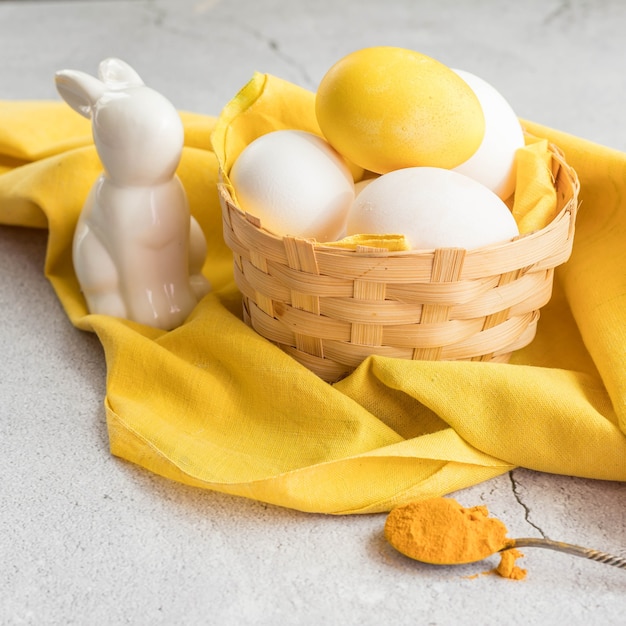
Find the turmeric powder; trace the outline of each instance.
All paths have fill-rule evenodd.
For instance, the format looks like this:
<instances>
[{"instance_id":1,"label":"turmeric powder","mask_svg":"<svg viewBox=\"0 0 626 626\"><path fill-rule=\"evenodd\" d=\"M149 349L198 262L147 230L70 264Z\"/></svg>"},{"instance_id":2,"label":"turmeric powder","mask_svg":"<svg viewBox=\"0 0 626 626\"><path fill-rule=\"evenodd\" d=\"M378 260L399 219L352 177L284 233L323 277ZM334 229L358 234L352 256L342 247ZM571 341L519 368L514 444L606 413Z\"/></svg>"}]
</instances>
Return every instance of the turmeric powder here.
<instances>
[{"instance_id":1,"label":"turmeric powder","mask_svg":"<svg viewBox=\"0 0 626 626\"><path fill-rule=\"evenodd\" d=\"M412 502L408 504L394 509L389 513L385 525L385 535L390 544L400 552L408 557L431 564L460 564L478 561L507 548L503 562L497 571L501 576L523 578L525 572L514 565L515 559L522 554L512 550L514 544L513 540L507 538L507 527L499 520L489 516L487 506L477 506L465 509L456 500L449 498L433 498L428 500Z\"/></svg>"},{"instance_id":2,"label":"turmeric powder","mask_svg":"<svg viewBox=\"0 0 626 626\"><path fill-rule=\"evenodd\" d=\"M510 548L501 552L500 555L501 559L499 564L496 569L496 572L502 577L518 580L523 580L526 576L526 570L519 567L515 564L516 559L525 556L520 551L514 548Z\"/></svg>"}]
</instances>

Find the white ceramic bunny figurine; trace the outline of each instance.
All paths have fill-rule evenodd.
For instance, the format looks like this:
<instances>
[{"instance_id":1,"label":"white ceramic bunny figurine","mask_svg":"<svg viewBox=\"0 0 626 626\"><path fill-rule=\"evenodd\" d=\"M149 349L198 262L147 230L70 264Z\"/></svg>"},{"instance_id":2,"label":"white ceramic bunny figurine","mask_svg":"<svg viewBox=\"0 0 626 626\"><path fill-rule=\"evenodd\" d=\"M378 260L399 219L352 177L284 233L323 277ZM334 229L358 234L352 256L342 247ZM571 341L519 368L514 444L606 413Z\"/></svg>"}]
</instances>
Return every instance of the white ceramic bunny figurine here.
<instances>
[{"instance_id":1,"label":"white ceramic bunny figurine","mask_svg":"<svg viewBox=\"0 0 626 626\"><path fill-rule=\"evenodd\" d=\"M83 207L74 236L73 249L74 267L90 312L121 317L166 330L179 326L211 286L200 272L206 256L206 241L199 225L190 214L185 191L175 172L181 157L184 133L181 118L174 106L160 94L146 86L134 69L120 59L110 58L99 63L98 78L80 71L63 70L56 73L55 81L58 92L73 109L92 121L93 137L104 171L95 183Z\"/></svg>"}]
</instances>

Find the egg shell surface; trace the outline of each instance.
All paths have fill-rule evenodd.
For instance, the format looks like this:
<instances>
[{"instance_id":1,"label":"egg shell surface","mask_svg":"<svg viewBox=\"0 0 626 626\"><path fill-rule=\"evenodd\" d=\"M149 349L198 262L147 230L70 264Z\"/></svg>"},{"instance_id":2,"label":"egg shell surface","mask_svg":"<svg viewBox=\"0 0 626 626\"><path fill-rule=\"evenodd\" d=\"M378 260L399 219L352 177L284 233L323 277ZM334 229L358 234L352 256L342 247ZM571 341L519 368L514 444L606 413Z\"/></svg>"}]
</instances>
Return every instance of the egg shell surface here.
<instances>
[{"instance_id":1,"label":"egg shell surface","mask_svg":"<svg viewBox=\"0 0 626 626\"><path fill-rule=\"evenodd\" d=\"M373 46L356 50L337 61L322 78L316 91L315 112L322 134L344 156L369 171L384 173L400 168L425 165L451 168L464 162L477 150L484 135L485 121L480 103L468 84L448 67L435 59L414 50L392 46Z\"/></svg>"},{"instance_id":2,"label":"egg shell surface","mask_svg":"<svg viewBox=\"0 0 626 626\"><path fill-rule=\"evenodd\" d=\"M515 155L517 150L525 145L523 130L517 115L506 99L491 85L480 77L463 70L453 69L474 91L482 107L485 120L485 131L483 139L476 152L468 160L452 169L471 177L482 183L504 200L508 199L514 192L516 180L515 171Z\"/></svg>"},{"instance_id":3,"label":"egg shell surface","mask_svg":"<svg viewBox=\"0 0 626 626\"><path fill-rule=\"evenodd\" d=\"M235 161L229 175L239 206L245 211L259 218L263 227L279 236L287 235L315 239L322 242L335 240L344 235L347 214L354 199L354 184L351 172L344 159L322 138L309 132L296 130L279 130L262 135L247 146Z\"/></svg>"},{"instance_id":4,"label":"egg shell surface","mask_svg":"<svg viewBox=\"0 0 626 626\"><path fill-rule=\"evenodd\" d=\"M453 247L472 249L512 239L519 234L517 224L506 204L493 192L473 179L452 170L429 167L417 167L394 170L374 180L361 191L355 200L348 215L347 234L401 234L406 236L411 249L426 250Z\"/></svg>"}]
</instances>

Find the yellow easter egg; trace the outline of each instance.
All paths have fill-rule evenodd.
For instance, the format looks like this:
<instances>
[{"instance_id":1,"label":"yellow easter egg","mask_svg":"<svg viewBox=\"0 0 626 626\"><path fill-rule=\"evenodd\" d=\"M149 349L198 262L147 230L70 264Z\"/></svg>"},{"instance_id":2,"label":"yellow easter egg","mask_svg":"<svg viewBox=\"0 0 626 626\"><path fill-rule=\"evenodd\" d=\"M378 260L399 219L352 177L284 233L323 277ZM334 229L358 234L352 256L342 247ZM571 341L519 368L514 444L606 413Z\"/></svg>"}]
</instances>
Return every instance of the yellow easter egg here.
<instances>
[{"instance_id":1,"label":"yellow easter egg","mask_svg":"<svg viewBox=\"0 0 626 626\"><path fill-rule=\"evenodd\" d=\"M381 46L361 49L347 55L332 66L322 79L316 92L316 115L321 130L331 145L349 160L366 169L380 174L406 167L425 166L453 168L466 161L480 147L485 131L485 121L479 100L467 83L450 68L435 59L411 50L396 47Z\"/></svg>"}]
</instances>

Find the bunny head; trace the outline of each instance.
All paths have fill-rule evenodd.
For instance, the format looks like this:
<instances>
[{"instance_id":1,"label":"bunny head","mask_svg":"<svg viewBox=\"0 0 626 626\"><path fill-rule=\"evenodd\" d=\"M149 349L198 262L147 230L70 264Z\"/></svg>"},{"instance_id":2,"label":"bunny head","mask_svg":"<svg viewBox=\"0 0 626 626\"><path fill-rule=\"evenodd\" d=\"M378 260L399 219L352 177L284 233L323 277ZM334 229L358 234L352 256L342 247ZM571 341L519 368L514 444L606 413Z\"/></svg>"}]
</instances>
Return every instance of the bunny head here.
<instances>
[{"instance_id":1,"label":"bunny head","mask_svg":"<svg viewBox=\"0 0 626 626\"><path fill-rule=\"evenodd\" d=\"M76 111L92 121L94 142L103 165L111 179L120 184L139 185L149 185L165 181L172 177L179 163L183 144L183 126L177 110L165 97L145 85L134 69L120 59L110 58L99 63L98 78L77 70L61 70L55 74L56 87L62 98Z\"/></svg>"}]
</instances>

